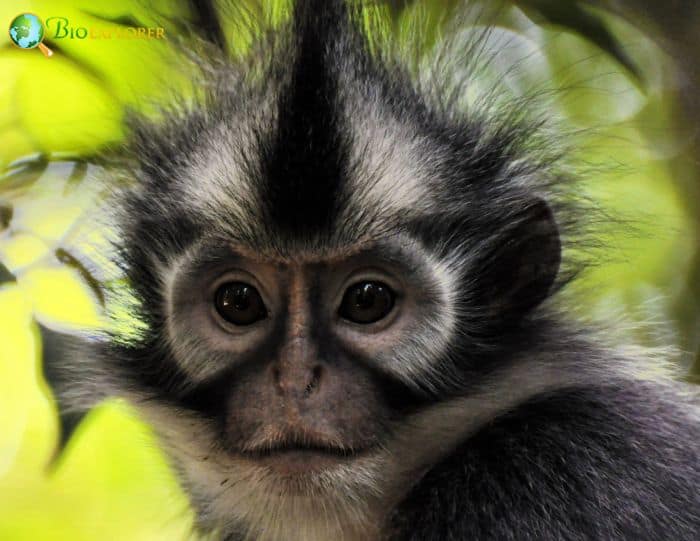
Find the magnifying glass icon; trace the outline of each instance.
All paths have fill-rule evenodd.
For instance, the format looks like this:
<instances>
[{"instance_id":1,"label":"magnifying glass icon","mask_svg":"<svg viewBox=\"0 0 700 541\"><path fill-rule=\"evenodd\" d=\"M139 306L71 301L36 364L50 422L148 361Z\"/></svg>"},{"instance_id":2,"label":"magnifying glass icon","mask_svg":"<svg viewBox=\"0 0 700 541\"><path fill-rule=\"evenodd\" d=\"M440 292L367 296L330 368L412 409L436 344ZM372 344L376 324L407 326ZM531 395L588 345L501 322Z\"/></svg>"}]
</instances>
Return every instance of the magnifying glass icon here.
<instances>
[{"instance_id":1,"label":"magnifying glass icon","mask_svg":"<svg viewBox=\"0 0 700 541\"><path fill-rule=\"evenodd\" d=\"M9 29L9 35L12 42L18 47L22 49L31 49L38 48L47 58L53 55L53 51L46 46L42 42L44 38L44 27L40 18L34 14L28 13L24 13L15 17L10 24Z\"/></svg>"}]
</instances>

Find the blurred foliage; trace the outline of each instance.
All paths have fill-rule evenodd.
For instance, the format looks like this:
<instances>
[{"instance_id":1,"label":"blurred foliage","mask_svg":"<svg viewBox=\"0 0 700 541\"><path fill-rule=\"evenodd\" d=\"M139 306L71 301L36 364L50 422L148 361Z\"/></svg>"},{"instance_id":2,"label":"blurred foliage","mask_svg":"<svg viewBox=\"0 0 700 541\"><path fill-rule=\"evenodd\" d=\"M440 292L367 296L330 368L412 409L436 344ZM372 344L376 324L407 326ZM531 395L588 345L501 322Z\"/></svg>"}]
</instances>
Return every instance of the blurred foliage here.
<instances>
[{"instance_id":1,"label":"blurred foliage","mask_svg":"<svg viewBox=\"0 0 700 541\"><path fill-rule=\"evenodd\" d=\"M234 53L244 52L254 37L247 33L232 35L232 26L217 27L203 2L153 0L91 1L41 0L0 5L0 21L9 21L20 12L66 17L76 25L114 29L127 25L166 26L167 40L45 40L56 53L49 61L37 52L15 49L3 32L0 53L0 168L8 170L0 179L0 506L0 540L177 539L189 536L192 515L149 430L119 400L103 405L88 416L56 465L46 469L57 439L56 409L40 371L41 345L36 322L63 330L100 327L102 307L84 267L61 248L85 242L84 218L96 196L89 183L95 172L90 158L124 138L121 122L126 106L148 111L155 105L192 90L175 43L190 22L214 41L226 41ZM634 232L615 228L603 237L610 259L579 281L574 294L582 315L631 320L628 339L650 345L675 345L687 353L680 362L687 367L699 346L700 296L692 268L698 260L698 205L683 199L691 191L677 187L678 158L697 146L693 134L679 122L679 95L674 64L626 12L606 13L606 2L498 1L501 8L486 18L496 26L487 39L494 60L480 77L499 79L509 96L518 97L539 89L556 88L545 112L582 133L573 157L591 179L581 187L611 215L634 221ZM387 27L400 39L410 38L407 28L426 27L425 46L437 39L457 0L374 2L370 9L391 18ZM284 17L286 1L268 1L263 10L275 21ZM260 8L250 0L231 11L214 7L229 16L244 17ZM697 168L686 164L684 181L698 189ZM493 3L473 3L489 14Z\"/></svg>"}]
</instances>

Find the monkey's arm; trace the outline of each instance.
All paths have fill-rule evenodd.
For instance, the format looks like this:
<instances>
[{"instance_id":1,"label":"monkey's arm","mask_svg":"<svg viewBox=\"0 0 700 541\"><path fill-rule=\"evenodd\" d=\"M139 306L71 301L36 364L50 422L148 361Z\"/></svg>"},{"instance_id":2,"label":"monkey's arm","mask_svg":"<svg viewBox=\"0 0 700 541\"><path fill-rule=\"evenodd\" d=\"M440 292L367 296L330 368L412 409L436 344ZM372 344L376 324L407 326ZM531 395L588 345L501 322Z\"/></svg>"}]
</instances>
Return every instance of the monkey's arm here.
<instances>
[{"instance_id":1,"label":"monkey's arm","mask_svg":"<svg viewBox=\"0 0 700 541\"><path fill-rule=\"evenodd\" d=\"M395 540L486 540L563 539L696 540L700 534L700 431L697 406L688 403L681 392L674 394L646 383L628 382L623 384L565 390L532 400L486 426L461 446L459 450L425 476L395 513Z\"/></svg>"}]
</instances>

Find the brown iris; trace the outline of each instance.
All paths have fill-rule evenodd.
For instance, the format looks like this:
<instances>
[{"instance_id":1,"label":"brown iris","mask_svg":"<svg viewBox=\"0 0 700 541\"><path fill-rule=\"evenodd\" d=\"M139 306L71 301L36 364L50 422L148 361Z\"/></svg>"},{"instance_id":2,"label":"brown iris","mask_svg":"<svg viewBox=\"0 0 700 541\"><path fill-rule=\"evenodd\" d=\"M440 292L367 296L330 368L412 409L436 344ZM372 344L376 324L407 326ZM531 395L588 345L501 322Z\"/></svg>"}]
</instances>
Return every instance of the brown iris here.
<instances>
[{"instance_id":1,"label":"brown iris","mask_svg":"<svg viewBox=\"0 0 700 541\"><path fill-rule=\"evenodd\" d=\"M389 314L394 306L395 298L394 292L385 284L381 282L371 281L359 282L349 287L345 293L339 309L339 315L343 318L352 322L362 324L369 324L381 320Z\"/></svg>"},{"instance_id":2,"label":"brown iris","mask_svg":"<svg viewBox=\"0 0 700 541\"><path fill-rule=\"evenodd\" d=\"M214 300L216 309L220 316L226 321L235 325L243 326L252 324L267 317L267 310L263 301L259 293L255 287L249 284L242 282L229 282L222 285L217 289Z\"/></svg>"}]
</instances>

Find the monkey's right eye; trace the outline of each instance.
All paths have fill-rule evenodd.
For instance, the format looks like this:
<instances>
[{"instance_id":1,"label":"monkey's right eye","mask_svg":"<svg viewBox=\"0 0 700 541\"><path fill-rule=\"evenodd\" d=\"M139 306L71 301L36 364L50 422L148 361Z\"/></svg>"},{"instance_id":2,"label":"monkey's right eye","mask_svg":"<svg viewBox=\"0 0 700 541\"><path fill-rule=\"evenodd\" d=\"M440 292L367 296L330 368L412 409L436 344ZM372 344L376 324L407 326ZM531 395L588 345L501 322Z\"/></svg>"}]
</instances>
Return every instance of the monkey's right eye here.
<instances>
[{"instance_id":1,"label":"monkey's right eye","mask_svg":"<svg viewBox=\"0 0 700 541\"><path fill-rule=\"evenodd\" d=\"M262 299L256 288L251 285L241 282L230 282L222 285L217 289L214 300L216 309L220 316L226 321L235 325L242 326L250 325L267 317L268 312Z\"/></svg>"},{"instance_id":2,"label":"monkey's right eye","mask_svg":"<svg viewBox=\"0 0 700 541\"><path fill-rule=\"evenodd\" d=\"M387 316L394 306L395 296L392 290L385 283L371 281L357 283L352 286L346 291L339 309L340 316L355 323L364 324L368 324L373 323Z\"/></svg>"}]
</instances>

